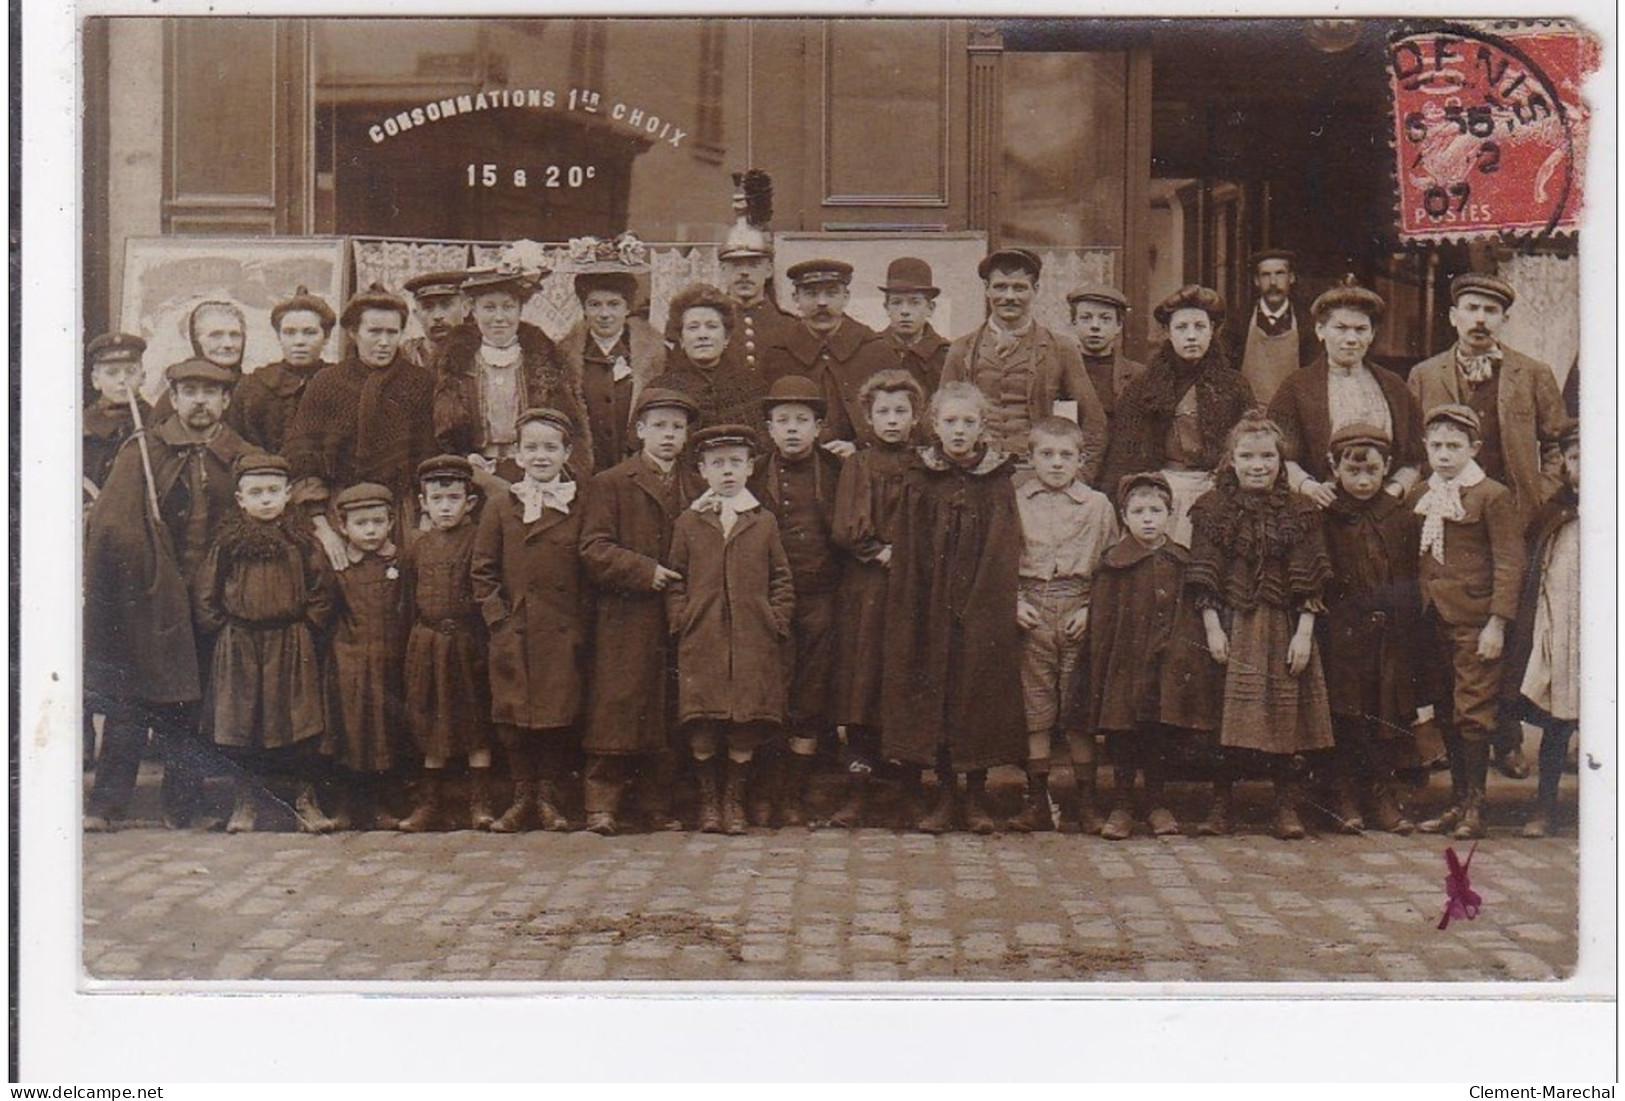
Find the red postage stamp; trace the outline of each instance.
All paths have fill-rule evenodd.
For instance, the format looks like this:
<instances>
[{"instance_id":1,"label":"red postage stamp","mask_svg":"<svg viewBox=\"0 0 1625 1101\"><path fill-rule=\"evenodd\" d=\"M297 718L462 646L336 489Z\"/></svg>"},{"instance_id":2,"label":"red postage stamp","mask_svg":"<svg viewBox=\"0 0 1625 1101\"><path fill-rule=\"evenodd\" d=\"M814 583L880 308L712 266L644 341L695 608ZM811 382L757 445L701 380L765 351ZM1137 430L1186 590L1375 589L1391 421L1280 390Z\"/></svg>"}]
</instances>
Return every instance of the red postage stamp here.
<instances>
[{"instance_id":1,"label":"red postage stamp","mask_svg":"<svg viewBox=\"0 0 1625 1101\"><path fill-rule=\"evenodd\" d=\"M1598 41L1573 23L1553 21L1536 24L1438 23L1407 30L1390 40L1389 55L1395 137L1398 229L1403 240L1465 239L1512 234L1542 237L1574 231L1579 217L1588 113L1580 93L1585 79L1599 65Z\"/></svg>"}]
</instances>

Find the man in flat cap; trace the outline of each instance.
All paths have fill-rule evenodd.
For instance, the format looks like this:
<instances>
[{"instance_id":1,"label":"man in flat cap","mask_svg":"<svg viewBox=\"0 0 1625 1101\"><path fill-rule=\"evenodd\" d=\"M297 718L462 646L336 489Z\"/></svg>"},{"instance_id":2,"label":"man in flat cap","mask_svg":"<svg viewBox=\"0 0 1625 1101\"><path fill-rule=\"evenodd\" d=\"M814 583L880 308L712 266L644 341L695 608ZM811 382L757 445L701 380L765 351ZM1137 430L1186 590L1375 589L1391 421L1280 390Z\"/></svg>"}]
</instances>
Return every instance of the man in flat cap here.
<instances>
[{"instance_id":1,"label":"man in flat cap","mask_svg":"<svg viewBox=\"0 0 1625 1101\"><path fill-rule=\"evenodd\" d=\"M1042 268L1040 256L1024 248L1003 248L988 254L978 265L978 274L984 282L988 311L987 322L952 342L944 367L943 382L970 381L992 400L995 411L990 428L998 448L1025 458L1029 451L1028 432L1034 423L1057 412L1056 402L1075 403L1075 420L1084 431L1082 477L1092 485L1100 470L1107 439L1106 416L1074 341L1037 323L1032 314Z\"/></svg>"},{"instance_id":2,"label":"man in flat cap","mask_svg":"<svg viewBox=\"0 0 1625 1101\"><path fill-rule=\"evenodd\" d=\"M448 335L467 320L470 305L461 288L465 271L437 271L417 275L406 281L403 289L412 297L414 314L423 333L402 342L402 353L413 362L425 368L433 368L440 348Z\"/></svg>"},{"instance_id":3,"label":"man in flat cap","mask_svg":"<svg viewBox=\"0 0 1625 1101\"><path fill-rule=\"evenodd\" d=\"M285 450L294 478L291 501L304 509L335 570L348 566L347 549L327 514L330 497L350 485L366 481L385 485L402 503L397 520L404 529L412 527L415 514L406 504L416 500L415 470L418 463L436 453L432 420L434 374L401 354L400 339L409 313L405 302L376 283L352 297L339 319L350 339L344 359L314 377L288 429Z\"/></svg>"},{"instance_id":4,"label":"man in flat cap","mask_svg":"<svg viewBox=\"0 0 1625 1101\"><path fill-rule=\"evenodd\" d=\"M330 305L301 285L292 296L272 308L270 320L282 352L281 360L262 366L243 378L227 411L227 422L250 443L267 452L281 453L288 429L313 377L328 364L321 356L337 319Z\"/></svg>"},{"instance_id":5,"label":"man in flat cap","mask_svg":"<svg viewBox=\"0 0 1625 1101\"><path fill-rule=\"evenodd\" d=\"M1146 365L1120 354L1119 344L1129 306L1126 296L1110 285L1087 283L1074 288L1067 296L1073 333L1077 340L1085 368L1105 414L1108 430L1112 422L1117 398L1132 380L1145 372Z\"/></svg>"},{"instance_id":6,"label":"man in flat cap","mask_svg":"<svg viewBox=\"0 0 1625 1101\"><path fill-rule=\"evenodd\" d=\"M1309 316L1292 299L1291 292L1296 282L1296 254L1288 249L1268 248L1253 253L1247 260L1258 298L1245 323L1236 327L1226 337L1231 363L1239 369L1248 382L1258 403L1267 406L1284 379L1319 355L1319 345Z\"/></svg>"},{"instance_id":7,"label":"man in flat cap","mask_svg":"<svg viewBox=\"0 0 1625 1101\"><path fill-rule=\"evenodd\" d=\"M1568 419L1553 368L1503 345L1498 338L1516 294L1512 285L1493 275L1466 272L1452 280L1449 317L1458 337L1452 347L1416 365L1409 376L1409 388L1423 410L1457 402L1472 409L1481 423L1482 445L1476 460L1487 476L1511 489L1520 531L1543 504L1561 488L1561 436ZM1498 768L1513 778L1527 777L1529 769L1522 755L1522 726L1510 714L1502 718L1492 742Z\"/></svg>"},{"instance_id":8,"label":"man in flat cap","mask_svg":"<svg viewBox=\"0 0 1625 1101\"><path fill-rule=\"evenodd\" d=\"M109 830L127 811L148 729L153 730L165 759L161 799L166 824L178 829L190 823L201 799L203 770L213 753L198 733L201 667L188 587L222 520L235 510L233 463L253 449L223 421L237 375L203 358L192 358L166 369L173 413L120 450L87 521L84 567L85 683L106 715L102 755L87 804L86 829Z\"/></svg>"},{"instance_id":9,"label":"man in flat cap","mask_svg":"<svg viewBox=\"0 0 1625 1101\"><path fill-rule=\"evenodd\" d=\"M853 269L851 264L835 259L810 259L791 266L787 273L794 287L793 296L801 318L767 351L762 370L769 383L787 375L803 375L818 383L828 402L824 447L841 457L851 454L870 431L857 399L860 387L876 371L895 366L896 361L882 337L860 321L846 315Z\"/></svg>"},{"instance_id":10,"label":"man in flat cap","mask_svg":"<svg viewBox=\"0 0 1625 1101\"><path fill-rule=\"evenodd\" d=\"M934 283L932 268L926 261L913 257L901 257L889 263L885 284L881 286L889 324L883 334L888 348L897 360L896 365L908 370L930 396L939 386L949 344L932 326L931 319L940 290Z\"/></svg>"},{"instance_id":11,"label":"man in flat cap","mask_svg":"<svg viewBox=\"0 0 1625 1101\"><path fill-rule=\"evenodd\" d=\"M727 352L750 371L760 371L768 348L781 342L797 324L795 316L782 309L773 297L774 251L772 236L766 229L741 222L732 228L718 253L723 286L737 308L736 322L730 334Z\"/></svg>"}]
</instances>

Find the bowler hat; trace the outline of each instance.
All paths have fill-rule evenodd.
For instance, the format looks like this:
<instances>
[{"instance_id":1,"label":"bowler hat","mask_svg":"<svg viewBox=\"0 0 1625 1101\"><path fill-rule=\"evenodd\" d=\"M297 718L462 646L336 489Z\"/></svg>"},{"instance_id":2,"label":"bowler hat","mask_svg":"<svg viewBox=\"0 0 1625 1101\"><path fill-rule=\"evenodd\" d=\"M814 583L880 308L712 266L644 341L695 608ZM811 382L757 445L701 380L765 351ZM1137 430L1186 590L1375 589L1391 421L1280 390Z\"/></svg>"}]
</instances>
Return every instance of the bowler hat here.
<instances>
[{"instance_id":1,"label":"bowler hat","mask_svg":"<svg viewBox=\"0 0 1625 1101\"><path fill-rule=\"evenodd\" d=\"M345 306L340 319L341 326L348 330L354 330L359 324L362 314L368 310L385 310L395 312L402 318L403 324L410 312L405 300L388 291L380 282L373 282L368 287L352 296Z\"/></svg>"},{"instance_id":2,"label":"bowler hat","mask_svg":"<svg viewBox=\"0 0 1625 1101\"><path fill-rule=\"evenodd\" d=\"M438 271L419 274L406 281L402 288L420 302L434 298L458 296L462 293L461 284L466 272L460 271Z\"/></svg>"},{"instance_id":3,"label":"bowler hat","mask_svg":"<svg viewBox=\"0 0 1625 1101\"><path fill-rule=\"evenodd\" d=\"M88 363L93 364L104 362L138 362L147 347L145 341L139 336L123 333L108 333L97 336L88 344L86 351L86 359Z\"/></svg>"},{"instance_id":4,"label":"bowler hat","mask_svg":"<svg viewBox=\"0 0 1625 1101\"><path fill-rule=\"evenodd\" d=\"M273 329L279 329L282 318L288 313L302 311L316 313L323 331L330 333L336 321L336 317L330 305L324 300L310 293L306 286L300 284L292 297L275 305L271 311L270 318Z\"/></svg>"},{"instance_id":5,"label":"bowler hat","mask_svg":"<svg viewBox=\"0 0 1625 1101\"><path fill-rule=\"evenodd\" d=\"M700 416L700 410L697 404L687 395L680 391L656 387L647 387L640 393L632 413L632 418L635 422L648 410L656 408L678 408L686 411L690 424Z\"/></svg>"},{"instance_id":6,"label":"bowler hat","mask_svg":"<svg viewBox=\"0 0 1625 1101\"><path fill-rule=\"evenodd\" d=\"M1090 283L1080 285L1067 294L1067 301L1070 306L1083 301L1094 301L1114 306L1120 311L1127 311L1130 306L1126 296L1115 288L1105 284Z\"/></svg>"},{"instance_id":7,"label":"bowler hat","mask_svg":"<svg viewBox=\"0 0 1625 1101\"><path fill-rule=\"evenodd\" d=\"M422 461L417 467L416 474L418 482L433 480L455 480L469 482L473 481L474 473L472 463L465 457L453 454L441 454Z\"/></svg>"},{"instance_id":8,"label":"bowler hat","mask_svg":"<svg viewBox=\"0 0 1625 1101\"><path fill-rule=\"evenodd\" d=\"M1507 282L1493 275L1469 272L1457 276L1451 281L1450 292L1452 303L1457 303L1463 294L1474 293L1488 297L1500 302L1503 308L1510 308L1516 297L1515 289Z\"/></svg>"},{"instance_id":9,"label":"bowler hat","mask_svg":"<svg viewBox=\"0 0 1625 1101\"><path fill-rule=\"evenodd\" d=\"M739 424L721 424L703 428L693 436L693 445L697 453L725 446L746 446L753 455L759 450L759 438L755 430L748 426Z\"/></svg>"},{"instance_id":10,"label":"bowler hat","mask_svg":"<svg viewBox=\"0 0 1625 1101\"><path fill-rule=\"evenodd\" d=\"M785 404L799 404L811 407L817 416L822 417L827 409L827 403L818 385L811 379L799 374L787 374L774 381L767 394L760 402L765 417L777 406Z\"/></svg>"},{"instance_id":11,"label":"bowler hat","mask_svg":"<svg viewBox=\"0 0 1625 1101\"><path fill-rule=\"evenodd\" d=\"M988 254L978 263L977 270L979 278L986 282L995 266L1001 270L1016 270L1028 272L1036 283L1040 277L1042 268L1042 260L1037 253L1025 248L1002 248Z\"/></svg>"},{"instance_id":12,"label":"bowler hat","mask_svg":"<svg viewBox=\"0 0 1625 1101\"><path fill-rule=\"evenodd\" d=\"M853 266L843 261L832 259L823 258L803 261L791 266L786 273L790 281L797 286L802 286L821 283L838 283L844 286L850 284L853 273Z\"/></svg>"},{"instance_id":13,"label":"bowler hat","mask_svg":"<svg viewBox=\"0 0 1625 1101\"><path fill-rule=\"evenodd\" d=\"M1181 309L1191 308L1201 310L1208 314L1215 328L1222 324L1226 315L1226 303L1219 291L1189 283L1165 299L1154 309L1153 315L1158 324L1166 328L1175 312Z\"/></svg>"},{"instance_id":14,"label":"bowler hat","mask_svg":"<svg viewBox=\"0 0 1625 1101\"><path fill-rule=\"evenodd\" d=\"M200 357L193 357L171 365L165 369L165 378L172 383L186 381L205 382L219 384L230 388L240 380L237 373Z\"/></svg>"},{"instance_id":15,"label":"bowler hat","mask_svg":"<svg viewBox=\"0 0 1625 1101\"><path fill-rule=\"evenodd\" d=\"M357 509L381 505L393 508L395 503L394 496L390 489L378 483L364 482L345 488L334 498L334 508L341 513Z\"/></svg>"},{"instance_id":16,"label":"bowler hat","mask_svg":"<svg viewBox=\"0 0 1625 1101\"><path fill-rule=\"evenodd\" d=\"M940 293L940 288L934 285L932 268L925 260L913 257L901 257L889 262L885 282L879 289L885 294L902 294L919 293L935 299Z\"/></svg>"},{"instance_id":17,"label":"bowler hat","mask_svg":"<svg viewBox=\"0 0 1625 1101\"><path fill-rule=\"evenodd\" d=\"M280 455L258 451L246 453L238 457L233 464L233 472L235 480L239 481L246 476L258 474L279 474L286 478L290 473L290 466L287 459Z\"/></svg>"}]
</instances>

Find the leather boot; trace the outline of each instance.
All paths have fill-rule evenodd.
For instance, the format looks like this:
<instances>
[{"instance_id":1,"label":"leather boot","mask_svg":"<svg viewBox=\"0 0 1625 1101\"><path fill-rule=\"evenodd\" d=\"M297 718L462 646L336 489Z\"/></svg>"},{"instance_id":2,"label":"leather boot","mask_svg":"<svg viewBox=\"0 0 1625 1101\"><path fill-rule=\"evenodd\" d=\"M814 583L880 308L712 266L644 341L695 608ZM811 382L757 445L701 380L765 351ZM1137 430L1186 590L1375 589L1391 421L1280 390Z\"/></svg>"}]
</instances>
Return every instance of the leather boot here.
<instances>
[{"instance_id":1,"label":"leather boot","mask_svg":"<svg viewBox=\"0 0 1625 1101\"><path fill-rule=\"evenodd\" d=\"M849 772L847 778L847 789L845 803L827 820L830 826L843 829L854 829L862 826L872 780L870 772Z\"/></svg>"},{"instance_id":2,"label":"leather boot","mask_svg":"<svg viewBox=\"0 0 1625 1101\"><path fill-rule=\"evenodd\" d=\"M737 762L729 758L726 765L726 780L722 800L722 831L729 835L745 835L748 825L745 807L745 799L749 762Z\"/></svg>"},{"instance_id":3,"label":"leather boot","mask_svg":"<svg viewBox=\"0 0 1625 1101\"><path fill-rule=\"evenodd\" d=\"M1407 836L1416 830L1416 824L1405 815L1398 802L1393 774L1397 748L1390 739L1373 745L1372 755L1374 775L1371 786L1371 804L1373 825L1380 830L1402 836Z\"/></svg>"},{"instance_id":4,"label":"leather boot","mask_svg":"<svg viewBox=\"0 0 1625 1101\"><path fill-rule=\"evenodd\" d=\"M1094 761L1074 763L1077 812L1080 832L1087 834L1100 834L1104 825L1097 806L1097 767ZM1114 774L1121 770L1114 765ZM1133 774L1130 769L1131 784Z\"/></svg>"},{"instance_id":5,"label":"leather boot","mask_svg":"<svg viewBox=\"0 0 1625 1101\"><path fill-rule=\"evenodd\" d=\"M972 833L982 835L990 835L997 831L997 823L988 812L985 805L986 787L986 771L978 770L967 774L965 809L965 828Z\"/></svg>"},{"instance_id":6,"label":"leather boot","mask_svg":"<svg viewBox=\"0 0 1625 1101\"><path fill-rule=\"evenodd\" d=\"M717 772L719 766L716 757L708 760L694 762L694 770L699 790L699 814L698 831L706 833L723 833L723 825L720 793Z\"/></svg>"},{"instance_id":7,"label":"leather boot","mask_svg":"<svg viewBox=\"0 0 1625 1101\"><path fill-rule=\"evenodd\" d=\"M337 824L323 812L318 802L314 783L308 780L300 782L296 795L294 809L300 832L316 834L325 834L334 830Z\"/></svg>"},{"instance_id":8,"label":"leather boot","mask_svg":"<svg viewBox=\"0 0 1625 1101\"><path fill-rule=\"evenodd\" d=\"M409 833L424 832L441 829L441 811L443 779L443 769L426 769L418 784L416 804L411 814L399 823L398 830Z\"/></svg>"},{"instance_id":9,"label":"leather boot","mask_svg":"<svg viewBox=\"0 0 1625 1101\"><path fill-rule=\"evenodd\" d=\"M756 754L751 771L754 775L749 798L749 821L751 825L763 828L775 828L778 824L776 812L776 796L782 777L783 765L780 753L770 750Z\"/></svg>"},{"instance_id":10,"label":"leather boot","mask_svg":"<svg viewBox=\"0 0 1625 1101\"><path fill-rule=\"evenodd\" d=\"M1486 828L1483 821L1483 810L1488 767L1489 744L1483 741L1465 742L1464 750L1467 791L1461 819L1452 836L1457 840L1476 840L1486 836Z\"/></svg>"},{"instance_id":11,"label":"leather boot","mask_svg":"<svg viewBox=\"0 0 1625 1101\"><path fill-rule=\"evenodd\" d=\"M1207 817L1196 828L1197 836L1228 836L1232 831L1233 785L1230 780L1214 781L1212 800Z\"/></svg>"},{"instance_id":12,"label":"leather boot","mask_svg":"<svg viewBox=\"0 0 1625 1101\"><path fill-rule=\"evenodd\" d=\"M1149 808L1147 820L1154 837L1181 836L1182 829L1178 820L1167 806L1165 796L1165 783L1158 772L1145 777L1145 790L1146 802Z\"/></svg>"},{"instance_id":13,"label":"leather boot","mask_svg":"<svg viewBox=\"0 0 1625 1101\"><path fill-rule=\"evenodd\" d=\"M514 782L513 802L503 815L490 825L491 832L506 834L522 832L535 828L537 813L537 785L535 781L522 779Z\"/></svg>"},{"instance_id":14,"label":"leather boot","mask_svg":"<svg viewBox=\"0 0 1625 1101\"><path fill-rule=\"evenodd\" d=\"M359 779L355 793L357 808L355 812L355 827L360 830L397 830L400 822L388 809L384 798L382 776L368 775Z\"/></svg>"},{"instance_id":15,"label":"leather boot","mask_svg":"<svg viewBox=\"0 0 1625 1101\"><path fill-rule=\"evenodd\" d=\"M559 795L556 784L550 780L539 780L536 786L537 797L536 808L536 816L541 829L551 832L567 832L571 829L568 819L558 808Z\"/></svg>"},{"instance_id":16,"label":"leather boot","mask_svg":"<svg viewBox=\"0 0 1625 1101\"><path fill-rule=\"evenodd\" d=\"M931 807L916 823L918 830L925 833L939 835L950 831L954 824L957 789L957 778L950 772L939 772L937 776L937 791Z\"/></svg>"},{"instance_id":17,"label":"leather boot","mask_svg":"<svg viewBox=\"0 0 1625 1101\"><path fill-rule=\"evenodd\" d=\"M785 827L806 827L810 821L806 807L807 787L814 757L791 752L783 761L781 784L778 795L779 820Z\"/></svg>"},{"instance_id":18,"label":"leather boot","mask_svg":"<svg viewBox=\"0 0 1625 1101\"><path fill-rule=\"evenodd\" d=\"M1306 837L1306 832L1298 815L1296 807L1298 792L1296 783L1285 780L1277 780L1274 786L1276 810L1275 835L1280 840L1300 840Z\"/></svg>"},{"instance_id":19,"label":"leather boot","mask_svg":"<svg viewBox=\"0 0 1625 1101\"><path fill-rule=\"evenodd\" d=\"M1051 807L1047 772L1029 773L1025 798L1021 811L1007 822L1007 830L1020 833L1047 832L1055 830Z\"/></svg>"},{"instance_id":20,"label":"leather boot","mask_svg":"<svg viewBox=\"0 0 1625 1101\"><path fill-rule=\"evenodd\" d=\"M1132 836L1134 825L1133 792L1136 769L1129 765L1118 763L1113 766L1113 797L1111 810L1104 822L1096 832L1103 838L1110 841L1125 840Z\"/></svg>"},{"instance_id":21,"label":"leather boot","mask_svg":"<svg viewBox=\"0 0 1625 1101\"><path fill-rule=\"evenodd\" d=\"M1495 751L1495 763L1498 770L1509 779L1520 780L1527 779L1532 772L1522 749L1524 738L1523 724L1512 708L1508 707L1499 715L1491 746Z\"/></svg>"},{"instance_id":22,"label":"leather boot","mask_svg":"<svg viewBox=\"0 0 1625 1101\"><path fill-rule=\"evenodd\" d=\"M490 768L471 768L469 770L470 800L470 827L478 831L485 831L490 829L495 820L491 807Z\"/></svg>"},{"instance_id":23,"label":"leather boot","mask_svg":"<svg viewBox=\"0 0 1625 1101\"><path fill-rule=\"evenodd\" d=\"M234 802L233 809L225 829L226 833L254 832L257 822L257 808L251 782L244 778L239 778L234 785Z\"/></svg>"},{"instance_id":24,"label":"leather boot","mask_svg":"<svg viewBox=\"0 0 1625 1101\"><path fill-rule=\"evenodd\" d=\"M1452 803L1437 817L1422 821L1417 828L1422 832L1429 834L1447 833L1453 830L1460 824L1467 795L1466 767L1464 743L1458 734L1449 731L1445 734L1452 784Z\"/></svg>"}]
</instances>

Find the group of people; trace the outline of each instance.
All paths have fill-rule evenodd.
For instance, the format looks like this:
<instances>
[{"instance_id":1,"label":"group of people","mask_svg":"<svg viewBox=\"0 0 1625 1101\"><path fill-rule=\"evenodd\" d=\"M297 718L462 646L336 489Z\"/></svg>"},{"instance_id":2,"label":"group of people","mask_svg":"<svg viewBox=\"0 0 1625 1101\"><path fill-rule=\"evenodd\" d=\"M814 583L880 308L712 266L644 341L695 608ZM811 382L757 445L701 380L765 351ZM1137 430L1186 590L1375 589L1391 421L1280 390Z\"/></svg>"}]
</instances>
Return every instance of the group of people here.
<instances>
[{"instance_id":1,"label":"group of people","mask_svg":"<svg viewBox=\"0 0 1625 1101\"><path fill-rule=\"evenodd\" d=\"M302 288L271 313L284 358L244 375L242 312L229 302L202 302L190 316L195 355L166 369L167 390L152 408L137 393L143 342L117 333L91 342L85 426L85 710L104 717L84 826L110 830L125 816L148 735L162 754L165 823L199 826L202 776L224 767L236 778L229 831L253 829L267 784L289 778L300 829L445 829L453 820L449 775L466 767L468 803L454 818L493 832L572 828L562 787L578 781L588 831L809 825L808 780L822 754L838 761L846 793L827 825L864 825L875 779L896 776L919 830L1050 830L1066 815L1106 839L1183 831L1163 793L1170 776L1212 784L1201 835L1230 833L1238 779L1273 781L1275 835L1300 838L1305 783L1327 786L1337 829L1481 835L1488 766L1523 775L1521 721L1542 727L1538 785L1525 833L1546 833L1578 708L1578 430L1550 369L1498 341L1515 290L1493 274L1462 274L1451 285L1456 343L1401 379L1367 359L1385 303L1350 280L1297 309L1291 255L1275 249L1252 258L1260 302L1230 331L1219 293L1187 285L1153 310L1168 339L1145 365L1118 348L1130 302L1114 287L1080 286L1068 295L1073 332L1051 331L1031 316L1043 262L1025 248L996 249L980 262L988 319L952 342L930 325L939 292L928 263L904 256L888 268L884 333L846 315L853 267L828 258L789 267L796 315L773 302L771 239L745 233L720 249L725 287L691 285L672 298L664 337L638 316L635 273L600 269L575 276L583 320L558 344L520 317L541 273L506 264L408 281L424 336L403 342L409 303L375 283L335 311ZM1415 730L1429 706L1450 764L1450 800L1414 825L1394 778L1419 760ZM1001 824L985 799L989 768L1026 766L1024 805ZM1069 758L1076 795L1058 801L1048 784L1055 754ZM679 821L671 797L686 773L699 792L696 817ZM340 363L320 358L335 324L348 336ZM1109 799L1095 789L1101 748L1112 765ZM412 773L410 813L391 786Z\"/></svg>"}]
</instances>

